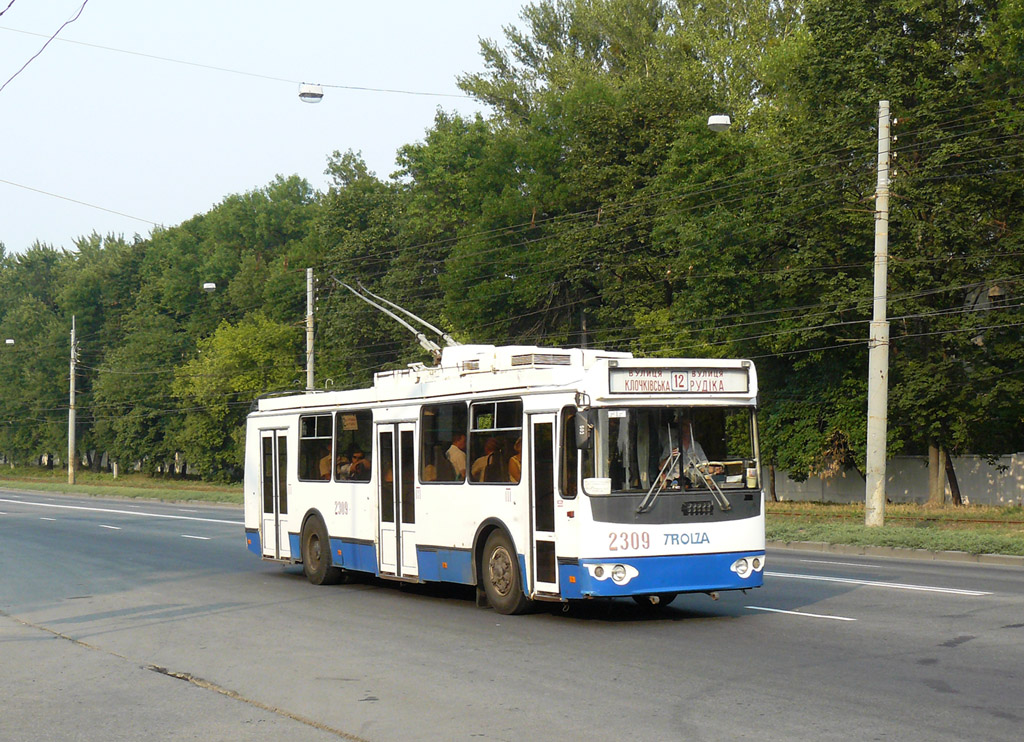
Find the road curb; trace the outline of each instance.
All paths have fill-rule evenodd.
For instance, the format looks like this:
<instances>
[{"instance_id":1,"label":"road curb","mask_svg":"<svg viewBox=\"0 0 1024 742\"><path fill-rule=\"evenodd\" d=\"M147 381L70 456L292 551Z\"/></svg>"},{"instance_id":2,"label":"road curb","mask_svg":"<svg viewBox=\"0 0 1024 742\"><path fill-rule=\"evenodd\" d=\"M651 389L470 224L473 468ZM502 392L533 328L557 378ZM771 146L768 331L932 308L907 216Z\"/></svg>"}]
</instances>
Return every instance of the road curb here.
<instances>
[{"instance_id":1,"label":"road curb","mask_svg":"<svg viewBox=\"0 0 1024 742\"><path fill-rule=\"evenodd\" d=\"M861 556L876 556L935 561L967 563L1024 568L1024 556L996 554L974 554L957 551L933 551L922 549L842 544L835 544L824 542L799 542L767 541L767 547L774 549L795 550Z\"/></svg>"}]
</instances>

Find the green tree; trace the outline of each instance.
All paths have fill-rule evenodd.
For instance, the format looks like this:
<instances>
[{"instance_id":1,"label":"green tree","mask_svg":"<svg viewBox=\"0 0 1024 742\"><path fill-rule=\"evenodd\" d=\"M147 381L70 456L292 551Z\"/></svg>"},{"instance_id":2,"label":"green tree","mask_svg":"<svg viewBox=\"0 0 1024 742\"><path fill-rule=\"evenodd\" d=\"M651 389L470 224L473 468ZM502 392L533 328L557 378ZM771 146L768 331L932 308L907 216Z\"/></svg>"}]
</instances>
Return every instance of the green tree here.
<instances>
[{"instance_id":1,"label":"green tree","mask_svg":"<svg viewBox=\"0 0 1024 742\"><path fill-rule=\"evenodd\" d=\"M272 321L257 312L237 323L222 322L214 334L200 342L198 356L177 369L173 385L174 394L184 407L183 423L176 436L175 446L189 463L198 467L206 479L240 479L244 463L245 417L253 401L262 394L294 388L302 373L299 364L299 334L295 328Z\"/></svg>"},{"instance_id":2,"label":"green tree","mask_svg":"<svg viewBox=\"0 0 1024 742\"><path fill-rule=\"evenodd\" d=\"M953 450L990 452L1011 442L1004 436L990 434L993 420L1019 417L1019 322L1019 307L988 303L988 292L1019 293L1014 254L1019 251L1020 149L1020 118L1006 112L1005 90L1019 84L1019 64L1013 71L992 64L989 50L1012 42L990 38L1005 26L1002 3L943 0L888 2L866 0L837 6L824 2L806 3L807 37L799 39L797 63L775 88L779 190L772 216L781 240L775 261L777 306L812 308L782 325L788 331L769 367L769 378L788 407L768 408L768 418L804 401L818 451L812 471L827 468L831 457L846 466L863 464L866 349L862 342L870 314L872 237L870 202L875 180L873 122L878 99L889 99L898 120L890 235L889 314L892 319L889 453L921 449L930 440ZM801 426L767 423L778 432L770 440L780 461L795 462L807 445ZM828 392L845 389L843 398Z\"/></svg>"},{"instance_id":3,"label":"green tree","mask_svg":"<svg viewBox=\"0 0 1024 742\"><path fill-rule=\"evenodd\" d=\"M86 413L93 417L98 443L126 470L139 464L145 472L153 473L175 459L175 430L180 426L178 399L171 394L171 384L176 370L192 347L192 342L180 329L172 318L162 313L136 309L126 320L126 335L120 344L106 351L102 367L95 371L93 403Z\"/></svg>"},{"instance_id":4,"label":"green tree","mask_svg":"<svg viewBox=\"0 0 1024 742\"><path fill-rule=\"evenodd\" d=\"M401 295L381 288L401 249L397 234L397 221L401 201L396 184L383 182L370 172L359 154L350 151L343 154L336 151L329 160L327 171L333 181L321 201L321 210L314 228L314 240L323 269L318 272L317 329L317 370L321 384L329 381L335 388L350 388L366 385L374 371L397 364L409 350L409 338L397 324L349 293L339 282L354 286L361 282L375 290L388 294L390 299L401 303L416 288L402 286ZM422 360L422 356L414 355L409 360Z\"/></svg>"},{"instance_id":5,"label":"green tree","mask_svg":"<svg viewBox=\"0 0 1024 742\"><path fill-rule=\"evenodd\" d=\"M25 252L0 258L0 342L4 343L0 352L0 420L0 451L10 459L23 463L37 457L66 450L70 333L70 318L63 317L59 303L61 277L71 260L67 253L37 243ZM14 340L13 345L6 345L6 339Z\"/></svg>"},{"instance_id":6,"label":"green tree","mask_svg":"<svg viewBox=\"0 0 1024 742\"><path fill-rule=\"evenodd\" d=\"M679 246L674 231L697 232L696 213L680 213L679 207L705 186L690 179L690 168L702 165L687 149L709 150L706 116L729 106L741 119L756 106L762 87L759 68L762 56L793 30L798 11L783 2L662 3L645 0L610 0L606 2L541 2L524 9L527 31L507 29L507 50L490 41L482 45L488 72L463 78L462 87L495 106L495 136L506 155L505 176L508 185L483 206L495 216L456 248L454 264L444 281L450 301L471 299L471 313L489 318L500 336L552 342L579 341L583 321L599 342L648 350L647 328L667 319L677 295ZM675 334L653 331L663 349L681 344ZM735 169L720 154L722 170Z\"/></svg>"},{"instance_id":7,"label":"green tree","mask_svg":"<svg viewBox=\"0 0 1024 742\"><path fill-rule=\"evenodd\" d=\"M19 463L29 463L37 457L66 450L70 338L62 318L44 301L31 294L20 297L8 310L0 322L0 333L3 344L0 348L0 452L10 460ZM6 345L7 338L14 340L14 345Z\"/></svg>"}]
</instances>

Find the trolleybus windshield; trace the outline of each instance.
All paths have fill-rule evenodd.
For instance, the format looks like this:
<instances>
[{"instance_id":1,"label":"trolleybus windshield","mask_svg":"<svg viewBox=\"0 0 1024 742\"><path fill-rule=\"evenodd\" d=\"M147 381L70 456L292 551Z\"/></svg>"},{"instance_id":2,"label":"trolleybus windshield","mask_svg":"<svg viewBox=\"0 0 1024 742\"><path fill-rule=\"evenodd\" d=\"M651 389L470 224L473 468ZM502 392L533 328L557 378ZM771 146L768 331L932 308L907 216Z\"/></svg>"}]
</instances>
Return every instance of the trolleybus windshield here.
<instances>
[{"instance_id":1,"label":"trolleybus windshield","mask_svg":"<svg viewBox=\"0 0 1024 742\"><path fill-rule=\"evenodd\" d=\"M590 409L590 419L593 425L593 444L583 452L583 491L592 496L647 492L654 487L667 491L706 490L713 487L724 489L758 488L758 467L757 461L755 417L750 407L621 407Z\"/></svg>"}]
</instances>

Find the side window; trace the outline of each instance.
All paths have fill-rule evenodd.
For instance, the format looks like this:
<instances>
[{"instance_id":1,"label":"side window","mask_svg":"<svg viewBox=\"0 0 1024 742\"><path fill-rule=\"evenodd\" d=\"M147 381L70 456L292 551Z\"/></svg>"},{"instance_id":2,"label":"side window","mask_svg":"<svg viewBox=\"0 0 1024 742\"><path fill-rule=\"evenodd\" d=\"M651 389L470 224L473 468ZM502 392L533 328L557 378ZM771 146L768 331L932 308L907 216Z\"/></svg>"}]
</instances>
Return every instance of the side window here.
<instances>
[{"instance_id":1,"label":"side window","mask_svg":"<svg viewBox=\"0 0 1024 742\"><path fill-rule=\"evenodd\" d=\"M578 491L578 457L579 451L576 445L575 426L576 420L576 407L564 407L561 414L561 425L562 437L559 455L560 463L560 491L562 497L567 499L576 498Z\"/></svg>"},{"instance_id":2,"label":"side window","mask_svg":"<svg viewBox=\"0 0 1024 742\"><path fill-rule=\"evenodd\" d=\"M420 425L421 448L420 463L420 477L422 482L461 482L465 480L467 465L466 443L467 417L467 406L463 403L428 405L422 407Z\"/></svg>"},{"instance_id":3,"label":"side window","mask_svg":"<svg viewBox=\"0 0 1024 742\"><path fill-rule=\"evenodd\" d=\"M372 413L367 410L362 411L343 411L335 414L334 481L359 482L369 482L372 470L372 447L373 443L372 426Z\"/></svg>"},{"instance_id":4,"label":"side window","mask_svg":"<svg viewBox=\"0 0 1024 742\"><path fill-rule=\"evenodd\" d=\"M470 481L477 482L514 484L520 482L522 469L521 459L523 407L521 400L478 403L471 405L470 422Z\"/></svg>"},{"instance_id":5,"label":"side window","mask_svg":"<svg viewBox=\"0 0 1024 742\"><path fill-rule=\"evenodd\" d=\"M331 477L331 461L332 415L328 414L300 416L300 426L298 472L298 479L306 481L329 481Z\"/></svg>"}]
</instances>

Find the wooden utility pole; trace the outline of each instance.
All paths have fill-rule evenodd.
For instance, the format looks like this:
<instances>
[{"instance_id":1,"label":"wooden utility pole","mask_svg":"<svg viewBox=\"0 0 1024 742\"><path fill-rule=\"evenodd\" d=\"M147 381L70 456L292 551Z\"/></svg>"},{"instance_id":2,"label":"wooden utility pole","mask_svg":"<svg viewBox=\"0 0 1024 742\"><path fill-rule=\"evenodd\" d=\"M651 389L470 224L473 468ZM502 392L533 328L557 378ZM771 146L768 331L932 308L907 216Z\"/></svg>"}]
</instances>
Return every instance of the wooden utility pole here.
<instances>
[{"instance_id":1,"label":"wooden utility pole","mask_svg":"<svg viewBox=\"0 0 1024 742\"><path fill-rule=\"evenodd\" d=\"M76 468L76 439L75 435L76 425L75 386L77 346L76 341L75 316L73 316L71 330L70 369L69 411L68 434L68 484L75 484Z\"/></svg>"},{"instance_id":2,"label":"wooden utility pole","mask_svg":"<svg viewBox=\"0 0 1024 742\"><path fill-rule=\"evenodd\" d=\"M877 185L875 204L875 249L873 287L873 314L870 326L869 355L866 486L865 501L865 525L870 526L884 526L886 474L886 454L889 327L886 314L887 284L890 138L889 101L879 101Z\"/></svg>"},{"instance_id":3,"label":"wooden utility pole","mask_svg":"<svg viewBox=\"0 0 1024 742\"><path fill-rule=\"evenodd\" d=\"M314 389L315 384L314 371L314 281L312 268L307 268L306 274L307 292L306 337L306 389L310 390Z\"/></svg>"}]
</instances>

